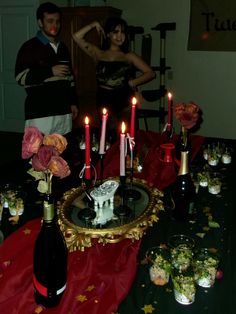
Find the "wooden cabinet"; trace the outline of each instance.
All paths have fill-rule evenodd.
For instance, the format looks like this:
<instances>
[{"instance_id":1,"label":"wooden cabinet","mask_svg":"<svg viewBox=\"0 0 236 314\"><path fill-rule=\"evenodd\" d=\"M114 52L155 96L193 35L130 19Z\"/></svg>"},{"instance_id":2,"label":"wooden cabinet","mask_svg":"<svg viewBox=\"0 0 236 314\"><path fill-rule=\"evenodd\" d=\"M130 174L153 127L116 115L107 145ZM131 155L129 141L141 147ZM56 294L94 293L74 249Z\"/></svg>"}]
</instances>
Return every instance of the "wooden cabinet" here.
<instances>
[{"instance_id":1,"label":"wooden cabinet","mask_svg":"<svg viewBox=\"0 0 236 314\"><path fill-rule=\"evenodd\" d=\"M110 7L89 7L66 7L62 8L62 26L61 37L62 41L66 43L71 53L74 72L75 74L78 98L80 113L75 126L80 126L86 114L90 116L91 124L98 126L98 119L96 111L96 88L95 65L92 59L85 54L75 43L72 38L72 34L82 27L96 20L100 22L102 26L108 17L117 16L121 16L121 10ZM98 35L96 29L92 29L86 36L87 40L99 45L101 39Z\"/></svg>"}]
</instances>

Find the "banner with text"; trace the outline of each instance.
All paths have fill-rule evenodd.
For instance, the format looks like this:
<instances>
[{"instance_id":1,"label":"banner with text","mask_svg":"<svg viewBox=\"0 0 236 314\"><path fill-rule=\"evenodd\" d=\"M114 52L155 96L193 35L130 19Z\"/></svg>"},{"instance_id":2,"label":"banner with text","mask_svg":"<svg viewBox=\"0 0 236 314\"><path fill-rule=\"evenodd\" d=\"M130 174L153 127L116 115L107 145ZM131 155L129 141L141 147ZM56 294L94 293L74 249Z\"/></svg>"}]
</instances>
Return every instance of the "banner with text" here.
<instances>
[{"instance_id":1,"label":"banner with text","mask_svg":"<svg viewBox=\"0 0 236 314\"><path fill-rule=\"evenodd\" d=\"M189 31L188 48L189 50L212 51L236 51L236 0L191 0L190 24Z\"/></svg>"}]
</instances>

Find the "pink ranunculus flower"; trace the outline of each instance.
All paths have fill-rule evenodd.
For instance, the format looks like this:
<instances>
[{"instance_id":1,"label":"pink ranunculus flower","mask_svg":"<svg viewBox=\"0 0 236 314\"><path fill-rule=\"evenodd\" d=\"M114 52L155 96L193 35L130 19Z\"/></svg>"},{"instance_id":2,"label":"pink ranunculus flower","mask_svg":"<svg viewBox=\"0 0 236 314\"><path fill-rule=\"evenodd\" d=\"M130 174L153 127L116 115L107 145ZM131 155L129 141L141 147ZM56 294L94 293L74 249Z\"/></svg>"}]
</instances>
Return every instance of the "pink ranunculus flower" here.
<instances>
[{"instance_id":1,"label":"pink ranunculus flower","mask_svg":"<svg viewBox=\"0 0 236 314\"><path fill-rule=\"evenodd\" d=\"M53 146L58 150L59 154L60 154L65 150L67 145L67 141L65 137L60 134L54 133L53 134L45 135L43 140L43 144L45 145L49 145Z\"/></svg>"},{"instance_id":2,"label":"pink ranunculus flower","mask_svg":"<svg viewBox=\"0 0 236 314\"><path fill-rule=\"evenodd\" d=\"M64 178L70 175L71 172L69 167L67 163L62 157L58 156L53 156L50 161L48 165L48 169L50 170L53 175L62 178Z\"/></svg>"},{"instance_id":3,"label":"pink ranunculus flower","mask_svg":"<svg viewBox=\"0 0 236 314\"><path fill-rule=\"evenodd\" d=\"M41 146L37 154L34 155L32 159L32 167L37 171L44 171L48 169L48 166L50 161L53 156L58 156L59 153L58 152L53 146Z\"/></svg>"},{"instance_id":4,"label":"pink ranunculus flower","mask_svg":"<svg viewBox=\"0 0 236 314\"><path fill-rule=\"evenodd\" d=\"M32 155L37 153L39 149L42 144L43 140L43 136L41 132L35 127L28 127L26 128L25 129L22 144L22 157L23 159L27 159L31 157Z\"/></svg>"}]
</instances>

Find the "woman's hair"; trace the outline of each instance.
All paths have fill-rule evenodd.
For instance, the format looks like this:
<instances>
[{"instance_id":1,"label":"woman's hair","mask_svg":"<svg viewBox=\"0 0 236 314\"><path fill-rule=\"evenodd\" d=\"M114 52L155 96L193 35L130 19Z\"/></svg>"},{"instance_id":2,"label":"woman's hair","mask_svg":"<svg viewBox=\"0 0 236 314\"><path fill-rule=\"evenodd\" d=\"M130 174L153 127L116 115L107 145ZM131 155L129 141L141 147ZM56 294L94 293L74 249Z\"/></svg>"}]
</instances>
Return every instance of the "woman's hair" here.
<instances>
[{"instance_id":1,"label":"woman's hair","mask_svg":"<svg viewBox=\"0 0 236 314\"><path fill-rule=\"evenodd\" d=\"M43 21L44 17L44 13L52 14L56 13L60 13L59 14L61 18L61 11L59 7L53 3L49 2L45 2L40 5L37 10L36 15L37 20L39 20Z\"/></svg>"},{"instance_id":2,"label":"woman's hair","mask_svg":"<svg viewBox=\"0 0 236 314\"><path fill-rule=\"evenodd\" d=\"M117 26L121 26L121 28L125 35L125 39L123 44L120 47L123 52L127 53L129 49L129 41L128 26L126 22L126 21L121 18L117 17L110 17L112 18L108 18L104 26L104 30L106 37L104 41L103 40L102 49L105 50L106 50L110 48L110 40L108 36L107 36L109 33L114 31Z\"/></svg>"}]
</instances>

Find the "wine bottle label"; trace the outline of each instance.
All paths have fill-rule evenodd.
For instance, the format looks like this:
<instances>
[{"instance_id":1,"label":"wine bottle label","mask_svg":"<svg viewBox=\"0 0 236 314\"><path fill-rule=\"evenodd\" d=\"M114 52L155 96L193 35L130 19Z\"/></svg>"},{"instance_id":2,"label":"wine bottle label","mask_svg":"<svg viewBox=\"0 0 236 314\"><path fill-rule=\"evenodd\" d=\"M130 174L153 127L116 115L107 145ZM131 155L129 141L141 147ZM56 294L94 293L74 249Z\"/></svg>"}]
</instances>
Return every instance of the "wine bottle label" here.
<instances>
[{"instance_id":1,"label":"wine bottle label","mask_svg":"<svg viewBox=\"0 0 236 314\"><path fill-rule=\"evenodd\" d=\"M41 284L37 279L35 275L33 275L33 283L35 288L42 296L47 297L48 297L48 288ZM65 285L60 288L61 289L56 290L56 295L60 295L66 288L66 283Z\"/></svg>"}]
</instances>

